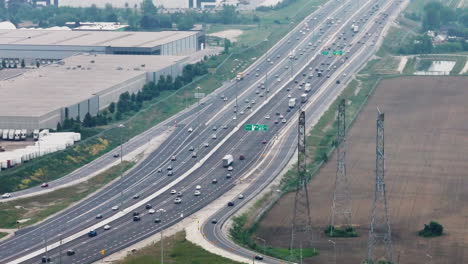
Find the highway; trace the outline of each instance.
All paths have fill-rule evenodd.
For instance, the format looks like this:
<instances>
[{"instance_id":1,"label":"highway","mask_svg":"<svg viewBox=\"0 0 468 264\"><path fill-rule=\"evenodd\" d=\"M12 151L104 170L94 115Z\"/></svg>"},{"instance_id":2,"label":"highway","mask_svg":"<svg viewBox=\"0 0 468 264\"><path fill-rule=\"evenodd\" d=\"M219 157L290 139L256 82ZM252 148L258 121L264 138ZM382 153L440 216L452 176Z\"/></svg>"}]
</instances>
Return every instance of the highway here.
<instances>
[{"instance_id":1,"label":"highway","mask_svg":"<svg viewBox=\"0 0 468 264\"><path fill-rule=\"evenodd\" d=\"M207 241L214 242L213 246L219 247L227 251L254 261L255 256L263 254L242 247L236 244L228 238L228 234L223 232L223 226L232 215L264 189L277 176L287 163L283 156L275 153L270 163L262 168L260 174L250 186L242 193L250 198L244 199L233 207L225 207L214 214L208 219L217 219L216 225L209 220L202 224L201 231L204 235ZM306 111L306 116L307 122L311 122L313 118L320 116L327 110L326 101L331 102L339 93L341 89L329 89L324 93L317 96L315 101L311 104L304 106L302 110ZM345 67L347 72L357 72L360 67L373 55L376 50L376 46L371 44L370 46L353 47L355 56L350 56L351 63ZM277 149L285 154L282 155L291 157L296 147L290 145L297 144L297 136L296 127L293 127L283 133L288 134L278 144ZM380 12L396 15L401 2L388 2L380 1L379 5L384 6ZM371 28L367 31L372 36L381 36L384 22L390 22L376 18L377 21L371 21ZM284 261L273 258L264 255L261 263L270 263L274 264L285 263ZM342 80L345 84L352 77L348 75ZM360 43L369 43L365 38L361 38ZM296 140L292 143L295 138Z\"/></svg>"},{"instance_id":2,"label":"highway","mask_svg":"<svg viewBox=\"0 0 468 264\"><path fill-rule=\"evenodd\" d=\"M262 60L255 63L244 80L233 84L218 92L184 114L173 119L179 126L164 143L144 161L121 180L81 203L36 226L19 231L16 236L0 244L0 263L38 263L41 256L46 254L56 261L60 259L65 263L90 263L101 258L100 250L104 249L109 253L115 252L170 226L198 210L230 189L239 177L260 160L272 141L282 128L289 125L299 107L294 108L288 112L288 94L298 99L304 91L296 88L299 84L289 83L291 73L299 76L295 79L300 83L305 79L311 82L313 89L308 95L316 94L323 82L334 79L315 76L308 80L308 68L305 76L296 70L305 65L312 59L312 73L316 67L332 74L346 62L341 56L326 56L318 55L314 58L311 54L319 54L324 44L329 45L332 39L338 36L337 25L326 26L326 16L337 16L344 22L355 10L368 6L354 4L350 6L343 1L331 1L306 20L308 26L301 25L269 52L267 57L270 61ZM226 179L227 172L221 165L222 156L229 153L235 154L234 170L230 173L232 178ZM269 130L265 132L246 132L241 126L246 123L259 124L268 124ZM174 196L168 192L172 189L183 192L182 204L174 204ZM164 209L167 213L150 215L144 207L148 202L155 209ZM142 221L133 222L132 211L139 211ZM95 229L99 234L91 239L85 234L91 229ZM291 50L296 50L297 60L289 60L288 55ZM278 118L276 111L283 115L286 123L274 123ZM73 256L61 255L68 249L74 249L77 253ZM195 185L201 185L201 196L194 196ZM342 33L351 35L348 25L344 25ZM167 166L172 166L173 176L167 177ZM197 153L197 158L192 158L192 152L188 150L191 145ZM346 40L336 41L336 45L352 41L350 36ZM237 119L234 110L236 93L238 106ZM322 34L312 31L313 28L323 28ZM257 86L266 78L265 89ZM277 155L284 160L289 160L290 155ZM108 223L112 228L105 231L101 228ZM353 45L345 55L355 53ZM241 153L247 158L241 161L237 158ZM112 211L112 207L118 205L122 210ZM220 98L221 93L229 99L225 101ZM156 217L160 218L161 223L153 223ZM170 156L177 156L175 161L170 160ZM102 219L95 219L98 214L102 214ZM217 178L217 184L212 184L213 178ZM315 48L309 42L319 44ZM133 199L138 193L139 199ZM190 134L188 128L194 129ZM287 91L286 86L293 90ZM216 133L216 139L211 138ZM325 70L329 65L330 71ZM213 126L217 127L215 132Z\"/></svg>"}]
</instances>

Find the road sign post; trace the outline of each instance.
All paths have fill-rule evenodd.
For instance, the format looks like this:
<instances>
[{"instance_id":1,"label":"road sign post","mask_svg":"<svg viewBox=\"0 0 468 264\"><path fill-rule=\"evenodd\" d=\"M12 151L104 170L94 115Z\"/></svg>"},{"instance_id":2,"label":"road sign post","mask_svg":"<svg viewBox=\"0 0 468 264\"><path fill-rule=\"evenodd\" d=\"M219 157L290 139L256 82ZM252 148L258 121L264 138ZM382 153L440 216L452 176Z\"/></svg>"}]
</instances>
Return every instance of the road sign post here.
<instances>
[{"instance_id":1,"label":"road sign post","mask_svg":"<svg viewBox=\"0 0 468 264\"><path fill-rule=\"evenodd\" d=\"M343 51L341 50L335 50L334 52L333 50L333 55L338 55L339 56L343 55Z\"/></svg>"},{"instance_id":2,"label":"road sign post","mask_svg":"<svg viewBox=\"0 0 468 264\"><path fill-rule=\"evenodd\" d=\"M267 131L268 129L268 125L262 124L245 124L245 130L248 131Z\"/></svg>"},{"instance_id":3,"label":"road sign post","mask_svg":"<svg viewBox=\"0 0 468 264\"><path fill-rule=\"evenodd\" d=\"M329 52L327 51L322 51L321 54L324 55L329 55Z\"/></svg>"}]
</instances>

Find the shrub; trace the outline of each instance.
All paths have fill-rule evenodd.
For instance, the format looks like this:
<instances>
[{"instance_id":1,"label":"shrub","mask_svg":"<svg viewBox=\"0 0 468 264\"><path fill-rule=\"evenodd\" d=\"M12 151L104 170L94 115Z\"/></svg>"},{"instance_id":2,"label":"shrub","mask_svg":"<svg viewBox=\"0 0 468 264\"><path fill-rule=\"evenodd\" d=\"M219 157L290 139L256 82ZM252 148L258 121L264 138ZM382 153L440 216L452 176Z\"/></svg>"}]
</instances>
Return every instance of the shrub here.
<instances>
[{"instance_id":1,"label":"shrub","mask_svg":"<svg viewBox=\"0 0 468 264\"><path fill-rule=\"evenodd\" d=\"M420 230L418 233L419 236L426 237L432 237L441 236L443 232L443 226L437 222L433 221L431 221L428 226L425 223L423 230Z\"/></svg>"}]
</instances>

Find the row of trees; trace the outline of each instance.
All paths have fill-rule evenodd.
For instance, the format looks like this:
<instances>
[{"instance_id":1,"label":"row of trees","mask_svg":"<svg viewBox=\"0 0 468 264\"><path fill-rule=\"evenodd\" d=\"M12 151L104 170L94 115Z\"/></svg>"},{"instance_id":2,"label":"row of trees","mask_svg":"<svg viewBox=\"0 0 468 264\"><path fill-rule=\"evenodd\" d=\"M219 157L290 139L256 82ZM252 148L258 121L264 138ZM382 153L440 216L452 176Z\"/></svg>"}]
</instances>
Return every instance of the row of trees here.
<instances>
[{"instance_id":1,"label":"row of trees","mask_svg":"<svg viewBox=\"0 0 468 264\"><path fill-rule=\"evenodd\" d=\"M243 15L236 11L235 7L231 6L224 6L220 11L214 11L210 10L201 12L190 11L186 12L164 13L154 5L151 0L142 0L141 5L129 6L127 4L125 8L115 8L110 4L106 4L105 8L98 8L94 5L86 8L58 7L52 5L41 8L33 8L32 5L25 0L10 0L7 8L4 7L4 0L0 0L0 19L5 20L10 20L15 24L25 21L31 21L38 24L40 27L63 26L66 22L95 21L129 23L131 30L149 30L168 29L173 28L173 24L176 24L178 29L183 30L191 29L195 23L216 23L229 24L250 23L260 20L253 15Z\"/></svg>"},{"instance_id":2,"label":"row of trees","mask_svg":"<svg viewBox=\"0 0 468 264\"><path fill-rule=\"evenodd\" d=\"M194 78L208 73L207 66L202 62L188 65L184 67L182 75L175 78L169 75L160 77L157 83L151 82L145 84L141 90L136 93L132 93L126 92L121 94L117 103L112 102L107 109L99 113L95 116L91 116L88 112L85 116L82 121L79 118L75 119L66 117L62 125L60 122L57 126L57 131L70 131L81 132L82 127L89 128L106 125L114 119L117 120L121 120L124 114L138 112L142 107L144 102L151 100L159 96L161 91L178 90L186 84L190 83ZM66 116L68 116L67 111L66 112Z\"/></svg>"}]
</instances>

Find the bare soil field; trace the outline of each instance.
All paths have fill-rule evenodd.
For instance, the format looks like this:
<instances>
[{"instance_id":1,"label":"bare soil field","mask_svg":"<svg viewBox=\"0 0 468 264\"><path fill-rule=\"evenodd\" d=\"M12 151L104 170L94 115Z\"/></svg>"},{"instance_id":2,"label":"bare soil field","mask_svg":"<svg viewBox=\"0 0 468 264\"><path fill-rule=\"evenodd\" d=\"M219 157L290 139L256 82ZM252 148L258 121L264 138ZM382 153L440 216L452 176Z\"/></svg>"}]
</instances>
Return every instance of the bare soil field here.
<instances>
[{"instance_id":1,"label":"bare soil field","mask_svg":"<svg viewBox=\"0 0 468 264\"><path fill-rule=\"evenodd\" d=\"M407 77L385 80L378 87L348 133L347 144L347 171L350 181L349 185L352 201L352 222L356 225L360 238L336 238L332 239L336 244L336 263L360 263L366 257L368 231L375 178L375 142L377 107L385 113L386 183L395 259L396 263L411 264L431 263L443 264L468 263L468 77L431 77ZM319 256L305 261L305 263L335 263L333 245L323 233L323 229L329 224L336 168L336 157L333 156L308 185L311 203L311 214L315 236L315 246L321 251ZM256 235L266 240L269 246L288 247L294 194L287 194L265 216L260 224ZM441 237L428 239L417 236L417 231L431 220L437 221L443 225L445 234Z\"/></svg>"}]
</instances>

